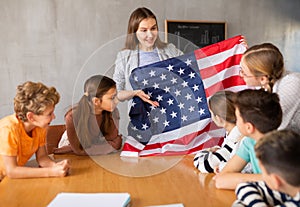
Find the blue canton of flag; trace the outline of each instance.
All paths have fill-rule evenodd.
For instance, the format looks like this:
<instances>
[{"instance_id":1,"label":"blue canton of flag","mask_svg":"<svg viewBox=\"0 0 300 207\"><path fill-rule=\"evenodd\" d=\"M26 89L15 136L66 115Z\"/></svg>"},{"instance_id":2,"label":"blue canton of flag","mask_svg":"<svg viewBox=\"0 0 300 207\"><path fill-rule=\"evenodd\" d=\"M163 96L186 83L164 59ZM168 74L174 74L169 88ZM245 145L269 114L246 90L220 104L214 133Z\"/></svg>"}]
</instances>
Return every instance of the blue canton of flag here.
<instances>
[{"instance_id":1,"label":"blue canton of flag","mask_svg":"<svg viewBox=\"0 0 300 207\"><path fill-rule=\"evenodd\" d=\"M203 119L210 118L204 87L200 75L194 53L190 53L179 57L172 58L146 66L137 68L133 71L130 77L130 82L134 90L141 89L152 98L149 99L159 102L159 107L154 107L147 103L143 102L140 98L136 97L133 98L129 114L130 116L130 122L128 128L128 134L141 143L146 144L150 141L152 136L178 129L196 122Z\"/></svg>"}]
</instances>

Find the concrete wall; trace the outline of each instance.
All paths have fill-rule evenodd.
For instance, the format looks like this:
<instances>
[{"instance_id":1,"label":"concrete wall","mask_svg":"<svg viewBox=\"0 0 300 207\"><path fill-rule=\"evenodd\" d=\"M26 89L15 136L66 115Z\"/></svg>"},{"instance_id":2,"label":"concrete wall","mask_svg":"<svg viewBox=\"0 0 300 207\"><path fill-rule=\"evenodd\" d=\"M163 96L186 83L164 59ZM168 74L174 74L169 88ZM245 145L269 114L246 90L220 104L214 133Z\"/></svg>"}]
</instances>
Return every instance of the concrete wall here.
<instances>
[{"instance_id":1,"label":"concrete wall","mask_svg":"<svg viewBox=\"0 0 300 207\"><path fill-rule=\"evenodd\" d=\"M83 83L90 75L99 73L111 75L117 51L123 47L129 15L136 7L145 6L151 9L157 16L160 31L164 31L164 19L185 20L227 21L228 25L228 38L242 33L247 39L250 46L259 43L268 41L278 45L285 57L287 68L294 71L300 71L296 61L299 57L300 41L296 40L300 38L300 0L294 0L203 0L86 0L0 0L0 117L13 113L13 99L17 85L27 80L40 81L56 87L60 93L62 98L56 109L56 118L52 123L57 124L65 123L63 118L66 108L79 99L83 92Z\"/></svg>"}]
</instances>

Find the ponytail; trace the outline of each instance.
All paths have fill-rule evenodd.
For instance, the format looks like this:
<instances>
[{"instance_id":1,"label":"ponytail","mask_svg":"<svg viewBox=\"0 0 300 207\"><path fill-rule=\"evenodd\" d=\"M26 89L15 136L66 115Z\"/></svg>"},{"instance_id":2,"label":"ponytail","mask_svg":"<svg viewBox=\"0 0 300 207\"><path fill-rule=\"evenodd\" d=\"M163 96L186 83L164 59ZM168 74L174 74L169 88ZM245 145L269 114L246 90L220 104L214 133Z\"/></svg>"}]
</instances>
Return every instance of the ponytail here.
<instances>
[{"instance_id":1,"label":"ponytail","mask_svg":"<svg viewBox=\"0 0 300 207\"><path fill-rule=\"evenodd\" d=\"M85 95L82 96L82 97L75 108L73 108L73 119L74 125L79 141L81 144L81 146L83 149L88 148L91 146L92 142L91 137L92 139L90 132L89 133L89 128L87 125L91 111L92 110L89 101L89 97Z\"/></svg>"}]
</instances>

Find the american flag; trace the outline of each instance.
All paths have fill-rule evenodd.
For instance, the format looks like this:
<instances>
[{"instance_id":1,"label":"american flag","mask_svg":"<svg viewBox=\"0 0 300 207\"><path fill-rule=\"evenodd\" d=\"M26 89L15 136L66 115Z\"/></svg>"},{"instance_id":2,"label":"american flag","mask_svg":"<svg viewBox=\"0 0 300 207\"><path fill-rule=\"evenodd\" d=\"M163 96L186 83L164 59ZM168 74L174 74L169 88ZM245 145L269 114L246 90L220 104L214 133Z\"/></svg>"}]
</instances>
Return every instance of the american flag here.
<instances>
[{"instance_id":1,"label":"american flag","mask_svg":"<svg viewBox=\"0 0 300 207\"><path fill-rule=\"evenodd\" d=\"M128 126L128 133L120 156L134 156L175 155L195 153L201 149L221 144L223 140L225 133L224 129L216 127L211 118L207 103L208 98L216 92L220 90L227 90L238 91L246 88L244 81L239 76L239 66L241 57L246 49L240 41L243 37L237 36L226 40L194 51L194 52L134 69L130 77L130 82L133 89L141 89L153 99L159 102L159 107L154 107L136 97L132 100L129 114L130 116L130 122Z\"/></svg>"}]
</instances>

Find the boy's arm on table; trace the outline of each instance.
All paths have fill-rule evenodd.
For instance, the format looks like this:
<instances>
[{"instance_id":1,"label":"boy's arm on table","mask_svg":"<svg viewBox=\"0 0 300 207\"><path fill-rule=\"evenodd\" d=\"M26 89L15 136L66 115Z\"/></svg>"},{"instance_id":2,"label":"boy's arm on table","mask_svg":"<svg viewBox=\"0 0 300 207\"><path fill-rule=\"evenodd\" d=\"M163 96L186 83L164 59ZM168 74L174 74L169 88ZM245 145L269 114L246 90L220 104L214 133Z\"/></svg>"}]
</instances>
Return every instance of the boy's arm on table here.
<instances>
[{"instance_id":1,"label":"boy's arm on table","mask_svg":"<svg viewBox=\"0 0 300 207\"><path fill-rule=\"evenodd\" d=\"M6 156L2 155L2 157L4 164L6 172L6 175L10 178L24 178L45 177L61 177L66 176L69 170L70 166L68 161L64 160L58 163L54 163L52 160L54 166L48 167L43 167L39 168L22 166L18 166L17 161L17 157L15 156ZM50 164L51 159L49 157L49 163L47 160L46 164ZM45 158L40 158L42 157L38 158L45 161L47 159ZM46 163L41 164L43 165ZM38 157L38 152L37 155Z\"/></svg>"},{"instance_id":2,"label":"boy's arm on table","mask_svg":"<svg viewBox=\"0 0 300 207\"><path fill-rule=\"evenodd\" d=\"M214 177L216 188L223 189L235 189L238 184L243 182L252 181L257 181L262 180L262 178L261 174L247 174L241 173L242 169L246 166L247 162L235 154L228 162L222 171Z\"/></svg>"}]
</instances>

